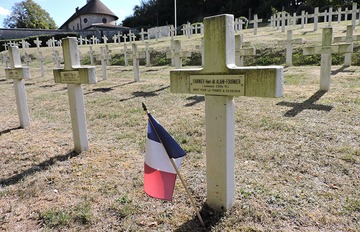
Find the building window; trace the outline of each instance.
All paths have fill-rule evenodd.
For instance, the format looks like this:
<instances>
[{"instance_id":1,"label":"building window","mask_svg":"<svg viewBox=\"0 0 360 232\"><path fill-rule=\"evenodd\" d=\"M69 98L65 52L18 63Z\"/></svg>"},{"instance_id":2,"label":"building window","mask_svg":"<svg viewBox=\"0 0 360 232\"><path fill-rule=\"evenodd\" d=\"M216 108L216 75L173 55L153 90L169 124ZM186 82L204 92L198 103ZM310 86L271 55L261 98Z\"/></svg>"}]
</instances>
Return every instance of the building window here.
<instances>
[{"instance_id":1,"label":"building window","mask_svg":"<svg viewBox=\"0 0 360 232\"><path fill-rule=\"evenodd\" d=\"M85 17L83 21L85 22L83 23L85 23L89 22L88 21L87 17L86 19Z\"/></svg>"},{"instance_id":2,"label":"building window","mask_svg":"<svg viewBox=\"0 0 360 232\"><path fill-rule=\"evenodd\" d=\"M102 21L104 24L107 23L107 19L105 18L103 18Z\"/></svg>"}]
</instances>

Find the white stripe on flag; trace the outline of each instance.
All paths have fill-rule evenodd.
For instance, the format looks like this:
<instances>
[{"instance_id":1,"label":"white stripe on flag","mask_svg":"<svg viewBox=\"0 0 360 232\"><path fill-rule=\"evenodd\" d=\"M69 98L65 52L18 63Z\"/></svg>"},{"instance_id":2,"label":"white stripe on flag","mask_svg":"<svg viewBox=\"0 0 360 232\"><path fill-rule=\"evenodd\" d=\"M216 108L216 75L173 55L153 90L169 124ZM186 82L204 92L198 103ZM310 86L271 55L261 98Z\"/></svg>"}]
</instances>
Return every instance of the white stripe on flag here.
<instances>
[{"instance_id":1,"label":"white stripe on flag","mask_svg":"<svg viewBox=\"0 0 360 232\"><path fill-rule=\"evenodd\" d=\"M145 163L154 169L162 171L176 174L176 172L173 167L173 166L170 161L165 149L162 144L147 138L146 147ZM176 165L178 169L179 168L184 157L181 157L177 159L173 159Z\"/></svg>"}]
</instances>

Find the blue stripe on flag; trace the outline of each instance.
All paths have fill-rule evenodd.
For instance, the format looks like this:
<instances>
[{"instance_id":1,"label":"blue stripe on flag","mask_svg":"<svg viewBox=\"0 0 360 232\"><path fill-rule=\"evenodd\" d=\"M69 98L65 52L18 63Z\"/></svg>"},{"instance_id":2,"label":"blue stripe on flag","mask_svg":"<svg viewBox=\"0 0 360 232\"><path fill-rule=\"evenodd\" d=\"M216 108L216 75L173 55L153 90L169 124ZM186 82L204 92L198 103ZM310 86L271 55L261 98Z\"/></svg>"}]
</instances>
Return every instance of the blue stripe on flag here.
<instances>
[{"instance_id":1,"label":"blue stripe on flag","mask_svg":"<svg viewBox=\"0 0 360 232\"><path fill-rule=\"evenodd\" d=\"M182 157L186 155L186 153L177 143L171 136L156 120L151 114L148 114L149 118L148 129L148 138L152 140L157 142L162 143L169 157L174 158L174 159Z\"/></svg>"}]
</instances>

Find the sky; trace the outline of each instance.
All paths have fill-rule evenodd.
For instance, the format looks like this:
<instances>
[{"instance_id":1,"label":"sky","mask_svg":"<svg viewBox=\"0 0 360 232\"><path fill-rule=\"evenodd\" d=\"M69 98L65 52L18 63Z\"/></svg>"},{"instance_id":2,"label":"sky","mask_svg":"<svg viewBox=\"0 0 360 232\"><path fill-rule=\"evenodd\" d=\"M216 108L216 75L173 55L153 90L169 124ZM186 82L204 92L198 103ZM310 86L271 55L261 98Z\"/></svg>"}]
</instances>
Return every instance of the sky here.
<instances>
[{"instance_id":1,"label":"sky","mask_svg":"<svg viewBox=\"0 0 360 232\"><path fill-rule=\"evenodd\" d=\"M75 8L77 7L81 8L86 4L87 0L34 0L41 8L47 11L54 20L57 26L60 27L69 18L75 13ZM124 18L133 14L133 9L135 5L140 5L140 0L101 0L113 13L119 17L117 23L121 23ZM16 3L22 2L22 0L0 0L0 28L3 27L3 23L5 18L10 14L13 6Z\"/></svg>"}]
</instances>

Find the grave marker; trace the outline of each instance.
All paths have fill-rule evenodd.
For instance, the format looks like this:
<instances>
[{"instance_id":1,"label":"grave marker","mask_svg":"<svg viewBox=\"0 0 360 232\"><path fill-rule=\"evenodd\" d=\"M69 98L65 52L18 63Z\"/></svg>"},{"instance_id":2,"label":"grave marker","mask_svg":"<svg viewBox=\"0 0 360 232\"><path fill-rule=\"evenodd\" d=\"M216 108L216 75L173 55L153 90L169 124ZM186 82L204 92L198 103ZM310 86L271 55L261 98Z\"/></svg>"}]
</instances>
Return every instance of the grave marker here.
<instances>
[{"instance_id":1,"label":"grave marker","mask_svg":"<svg viewBox=\"0 0 360 232\"><path fill-rule=\"evenodd\" d=\"M103 42L106 46L108 39L105 34L102 38L103 40Z\"/></svg>"},{"instance_id":2,"label":"grave marker","mask_svg":"<svg viewBox=\"0 0 360 232\"><path fill-rule=\"evenodd\" d=\"M351 66L352 57L353 47L353 42L356 41L360 41L360 35L353 35L353 26L348 24L345 37L334 37L334 43L347 43L351 44L351 53L347 53L345 54L344 65L348 67Z\"/></svg>"},{"instance_id":3,"label":"grave marker","mask_svg":"<svg viewBox=\"0 0 360 232\"><path fill-rule=\"evenodd\" d=\"M97 83L95 69L95 67L89 66L81 66L76 37L69 37L63 40L64 69L53 69L55 83L67 84L70 110L75 151L80 153L89 149L86 123L86 119L84 99L83 90L81 84L93 84Z\"/></svg>"},{"instance_id":4,"label":"grave marker","mask_svg":"<svg viewBox=\"0 0 360 232\"><path fill-rule=\"evenodd\" d=\"M94 52L92 46L89 46L89 51L88 52L90 59L90 64L93 65L94 65Z\"/></svg>"},{"instance_id":5,"label":"grave marker","mask_svg":"<svg viewBox=\"0 0 360 232\"><path fill-rule=\"evenodd\" d=\"M38 36L34 42L37 48L37 50L39 50L42 43L42 42L43 41L39 40Z\"/></svg>"},{"instance_id":6,"label":"grave marker","mask_svg":"<svg viewBox=\"0 0 360 232\"><path fill-rule=\"evenodd\" d=\"M109 54L108 53L108 49L105 47L100 47L101 56L100 56L102 68L102 72L103 80L106 80L107 78L107 65L108 61L112 60L111 59L111 55Z\"/></svg>"},{"instance_id":7,"label":"grave marker","mask_svg":"<svg viewBox=\"0 0 360 232\"><path fill-rule=\"evenodd\" d=\"M334 53L350 53L352 52L352 48L351 44L332 45L332 28L324 28L322 34L322 46L316 47L305 47L303 50L303 54L306 55L321 54L321 61L320 84L320 90L323 90L328 91L330 87L331 67L331 55Z\"/></svg>"},{"instance_id":8,"label":"grave marker","mask_svg":"<svg viewBox=\"0 0 360 232\"><path fill-rule=\"evenodd\" d=\"M239 66L244 66L244 57L247 56L255 56L256 54L255 48L251 47L249 47L250 45L250 43L244 43L243 33L235 36L235 65L241 67Z\"/></svg>"},{"instance_id":9,"label":"grave marker","mask_svg":"<svg viewBox=\"0 0 360 232\"><path fill-rule=\"evenodd\" d=\"M181 42L178 40L174 40L173 46L174 44L174 50L170 50L172 51L166 54L166 55L168 59L174 59L174 64L176 68L181 68L182 66L182 59L187 57L191 57L191 52L182 52L181 49Z\"/></svg>"},{"instance_id":10,"label":"grave marker","mask_svg":"<svg viewBox=\"0 0 360 232\"><path fill-rule=\"evenodd\" d=\"M234 96L280 97L283 93L282 85L283 71L282 67L235 67L234 26L234 19L233 15L219 15L221 16L208 17L204 19L205 28L204 39L204 50L205 60L203 69L191 69L175 70L170 72L170 87L172 93L180 93L205 94L206 148L207 201L209 206L218 210L227 210L233 205L234 199L234 190L235 186L234 179L234 155L235 133L234 129L235 121L234 113L235 109Z\"/></svg>"},{"instance_id":11,"label":"grave marker","mask_svg":"<svg viewBox=\"0 0 360 232\"><path fill-rule=\"evenodd\" d=\"M132 54L133 64L134 80L137 82L141 81L140 80L139 59L141 58L145 58L145 55L142 53L138 53L138 49L136 44L134 42L132 45Z\"/></svg>"},{"instance_id":12,"label":"grave marker","mask_svg":"<svg viewBox=\"0 0 360 232\"><path fill-rule=\"evenodd\" d=\"M149 42L145 42L145 50L146 62L146 66L149 67L151 66L151 60L150 53Z\"/></svg>"},{"instance_id":13,"label":"grave marker","mask_svg":"<svg viewBox=\"0 0 360 232\"><path fill-rule=\"evenodd\" d=\"M254 16L254 20L251 20L250 23L253 23L254 29L254 35L257 35L258 23L263 21L262 19L258 19L258 15L256 13Z\"/></svg>"},{"instance_id":14,"label":"grave marker","mask_svg":"<svg viewBox=\"0 0 360 232\"><path fill-rule=\"evenodd\" d=\"M42 55L42 53L40 50L38 53L38 58L40 67L40 71L41 77L44 77L44 64L43 66L44 59Z\"/></svg>"},{"instance_id":15,"label":"grave marker","mask_svg":"<svg viewBox=\"0 0 360 232\"><path fill-rule=\"evenodd\" d=\"M13 79L15 93L16 99L17 109L21 128L27 128L30 124L30 120L28 108L25 88L24 79L30 79L30 72L28 67L23 67L21 63L20 52L18 47L9 47L8 51L10 59L10 68L5 68L6 79Z\"/></svg>"},{"instance_id":16,"label":"grave marker","mask_svg":"<svg viewBox=\"0 0 360 232\"><path fill-rule=\"evenodd\" d=\"M282 41L278 41L278 44L281 45L286 45L286 65L288 66L292 66L292 60L293 50L292 45L295 44L302 44L302 39L292 39L292 30L288 30L287 33L287 39Z\"/></svg>"}]
</instances>

